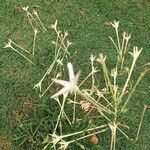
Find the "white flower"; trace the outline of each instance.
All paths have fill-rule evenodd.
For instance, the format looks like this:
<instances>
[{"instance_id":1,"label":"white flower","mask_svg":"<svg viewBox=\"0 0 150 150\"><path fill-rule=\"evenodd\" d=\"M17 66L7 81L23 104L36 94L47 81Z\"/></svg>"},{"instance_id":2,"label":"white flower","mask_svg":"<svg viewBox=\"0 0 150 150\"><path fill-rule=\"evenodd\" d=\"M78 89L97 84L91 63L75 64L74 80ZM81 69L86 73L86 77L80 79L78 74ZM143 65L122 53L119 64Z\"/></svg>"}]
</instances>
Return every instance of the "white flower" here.
<instances>
[{"instance_id":1,"label":"white flower","mask_svg":"<svg viewBox=\"0 0 150 150\"><path fill-rule=\"evenodd\" d=\"M36 90L39 89L41 93L42 87L41 83L42 85L42 81L40 81L40 82L36 84L36 85L32 88Z\"/></svg>"},{"instance_id":2,"label":"white flower","mask_svg":"<svg viewBox=\"0 0 150 150\"><path fill-rule=\"evenodd\" d=\"M125 32L123 32L123 38L127 41L131 38L131 34L129 34Z\"/></svg>"},{"instance_id":3,"label":"white flower","mask_svg":"<svg viewBox=\"0 0 150 150\"><path fill-rule=\"evenodd\" d=\"M67 47L68 47L73 44L73 43L68 40L66 41L67 43Z\"/></svg>"},{"instance_id":4,"label":"white flower","mask_svg":"<svg viewBox=\"0 0 150 150\"><path fill-rule=\"evenodd\" d=\"M64 37L68 36L68 32L67 30L64 34Z\"/></svg>"},{"instance_id":5,"label":"white flower","mask_svg":"<svg viewBox=\"0 0 150 150\"><path fill-rule=\"evenodd\" d=\"M67 142L63 140L58 143L61 145L59 148L60 149L63 150L61 149L66 150L68 146L71 142Z\"/></svg>"},{"instance_id":6,"label":"white flower","mask_svg":"<svg viewBox=\"0 0 150 150\"><path fill-rule=\"evenodd\" d=\"M104 64L104 63L106 59L106 55L105 58L101 52L99 55L99 58L96 60L102 64Z\"/></svg>"},{"instance_id":7,"label":"white flower","mask_svg":"<svg viewBox=\"0 0 150 150\"><path fill-rule=\"evenodd\" d=\"M77 85L77 83L79 78L80 72L78 72L75 76L74 74L73 67L71 63L70 62L67 64L69 75L69 81L68 81L57 79L52 80L56 83L64 86L62 89L55 94L50 97L53 98L63 94L68 94L69 92L72 93L75 89L76 91Z\"/></svg>"},{"instance_id":8,"label":"white flower","mask_svg":"<svg viewBox=\"0 0 150 150\"><path fill-rule=\"evenodd\" d=\"M38 32L38 31L35 27L34 32L36 35Z\"/></svg>"},{"instance_id":9,"label":"white flower","mask_svg":"<svg viewBox=\"0 0 150 150\"><path fill-rule=\"evenodd\" d=\"M142 47L139 51L138 48L139 47L135 46L133 48L133 53L129 52L135 61L137 58L138 58L142 50Z\"/></svg>"},{"instance_id":10,"label":"white flower","mask_svg":"<svg viewBox=\"0 0 150 150\"><path fill-rule=\"evenodd\" d=\"M52 41L52 44L56 45L57 43L54 41Z\"/></svg>"},{"instance_id":11,"label":"white flower","mask_svg":"<svg viewBox=\"0 0 150 150\"><path fill-rule=\"evenodd\" d=\"M93 74L97 72L98 72L97 67L93 67L92 70L91 74Z\"/></svg>"},{"instance_id":12,"label":"white flower","mask_svg":"<svg viewBox=\"0 0 150 150\"><path fill-rule=\"evenodd\" d=\"M115 80L117 76L117 68L115 68L111 70L111 76L114 77Z\"/></svg>"},{"instance_id":13,"label":"white flower","mask_svg":"<svg viewBox=\"0 0 150 150\"><path fill-rule=\"evenodd\" d=\"M61 60L59 59L56 60L58 64L62 66L63 64L62 60L63 62L62 58Z\"/></svg>"},{"instance_id":14,"label":"white flower","mask_svg":"<svg viewBox=\"0 0 150 150\"><path fill-rule=\"evenodd\" d=\"M92 53L90 57L91 62L95 62L94 61L96 57L95 56L94 57Z\"/></svg>"},{"instance_id":15,"label":"white flower","mask_svg":"<svg viewBox=\"0 0 150 150\"><path fill-rule=\"evenodd\" d=\"M52 23L51 28L54 29L56 32L57 28L57 21L56 19L54 26Z\"/></svg>"},{"instance_id":16,"label":"white flower","mask_svg":"<svg viewBox=\"0 0 150 150\"><path fill-rule=\"evenodd\" d=\"M100 98L104 97L103 93L101 92L97 89L96 92L97 92L96 95Z\"/></svg>"},{"instance_id":17,"label":"white flower","mask_svg":"<svg viewBox=\"0 0 150 150\"><path fill-rule=\"evenodd\" d=\"M33 10L33 14L36 16L38 16L38 14L36 10Z\"/></svg>"},{"instance_id":18,"label":"white flower","mask_svg":"<svg viewBox=\"0 0 150 150\"><path fill-rule=\"evenodd\" d=\"M112 23L111 21L110 23L116 30L119 26L119 21L115 21Z\"/></svg>"},{"instance_id":19,"label":"white flower","mask_svg":"<svg viewBox=\"0 0 150 150\"><path fill-rule=\"evenodd\" d=\"M8 42L4 47L5 48L11 48L12 46L11 47L12 40L10 38Z\"/></svg>"},{"instance_id":20,"label":"white flower","mask_svg":"<svg viewBox=\"0 0 150 150\"><path fill-rule=\"evenodd\" d=\"M26 7L22 7L22 9L26 12L27 12L29 7L28 6Z\"/></svg>"},{"instance_id":21,"label":"white flower","mask_svg":"<svg viewBox=\"0 0 150 150\"><path fill-rule=\"evenodd\" d=\"M54 133L52 135L52 141L53 145L56 145L62 138L62 136L59 136ZM50 135L51 135L51 134L50 133Z\"/></svg>"}]
</instances>

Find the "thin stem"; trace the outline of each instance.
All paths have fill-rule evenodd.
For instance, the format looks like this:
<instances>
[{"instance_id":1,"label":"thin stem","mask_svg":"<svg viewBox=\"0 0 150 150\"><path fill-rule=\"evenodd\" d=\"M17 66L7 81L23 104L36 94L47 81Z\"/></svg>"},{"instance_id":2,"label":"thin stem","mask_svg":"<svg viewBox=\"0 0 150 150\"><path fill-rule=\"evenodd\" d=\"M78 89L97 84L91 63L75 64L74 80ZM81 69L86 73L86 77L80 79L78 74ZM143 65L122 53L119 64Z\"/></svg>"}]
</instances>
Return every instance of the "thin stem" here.
<instances>
[{"instance_id":1,"label":"thin stem","mask_svg":"<svg viewBox=\"0 0 150 150\"><path fill-rule=\"evenodd\" d=\"M64 50L67 54L67 48L65 44L64 43L65 37L66 39L66 33L64 37L63 35L63 38L62 38L56 28L55 31L57 34L59 39L60 39L62 46L63 44ZM60 46L61 46L61 45L60 44Z\"/></svg>"},{"instance_id":2,"label":"thin stem","mask_svg":"<svg viewBox=\"0 0 150 150\"><path fill-rule=\"evenodd\" d=\"M109 76L108 71L104 60L104 63L102 63L103 72L105 77L106 77L110 91L111 91L114 102L115 100L114 94L111 82Z\"/></svg>"},{"instance_id":3,"label":"thin stem","mask_svg":"<svg viewBox=\"0 0 150 150\"><path fill-rule=\"evenodd\" d=\"M41 20L37 14L36 15L36 16L40 23L43 29L46 31L46 29L43 24Z\"/></svg>"},{"instance_id":4,"label":"thin stem","mask_svg":"<svg viewBox=\"0 0 150 150\"><path fill-rule=\"evenodd\" d=\"M144 105L144 107L140 121L137 133L135 141L135 143L138 139L141 127L144 117L146 111L148 107L147 105Z\"/></svg>"},{"instance_id":5,"label":"thin stem","mask_svg":"<svg viewBox=\"0 0 150 150\"><path fill-rule=\"evenodd\" d=\"M75 92L74 98L73 111L73 118L72 123L74 124L75 123L76 115L76 94Z\"/></svg>"},{"instance_id":6,"label":"thin stem","mask_svg":"<svg viewBox=\"0 0 150 150\"><path fill-rule=\"evenodd\" d=\"M29 54L29 51L28 51L17 44L11 40L12 43L19 48Z\"/></svg>"},{"instance_id":7,"label":"thin stem","mask_svg":"<svg viewBox=\"0 0 150 150\"><path fill-rule=\"evenodd\" d=\"M11 47L13 46L9 47L19 54L28 61L32 64L35 64L33 62L21 53L13 47Z\"/></svg>"},{"instance_id":8,"label":"thin stem","mask_svg":"<svg viewBox=\"0 0 150 150\"><path fill-rule=\"evenodd\" d=\"M82 137L78 138L74 140L70 141L71 143L77 141L78 141L85 138L89 137L96 134L104 132L108 130L108 128L104 129L103 129L99 131L92 133Z\"/></svg>"},{"instance_id":9,"label":"thin stem","mask_svg":"<svg viewBox=\"0 0 150 150\"><path fill-rule=\"evenodd\" d=\"M86 76L83 81L80 83L78 87L80 87L88 78L92 75L92 71L88 76L87 74L87 78Z\"/></svg>"},{"instance_id":10,"label":"thin stem","mask_svg":"<svg viewBox=\"0 0 150 150\"><path fill-rule=\"evenodd\" d=\"M54 82L53 80L46 89L40 96L40 98L42 98L52 85Z\"/></svg>"},{"instance_id":11,"label":"thin stem","mask_svg":"<svg viewBox=\"0 0 150 150\"><path fill-rule=\"evenodd\" d=\"M129 101L137 86L142 79L149 70L147 69L145 69L140 75L133 88L132 89L132 90L125 103L123 107L121 108L124 110Z\"/></svg>"},{"instance_id":12,"label":"thin stem","mask_svg":"<svg viewBox=\"0 0 150 150\"><path fill-rule=\"evenodd\" d=\"M116 140L116 133L117 125L114 121L113 123L110 123L109 126L110 128L112 133L111 140L110 150L115 150Z\"/></svg>"},{"instance_id":13,"label":"thin stem","mask_svg":"<svg viewBox=\"0 0 150 150\"><path fill-rule=\"evenodd\" d=\"M103 108L98 104L94 101L92 100L87 96L83 93L81 92L83 91L77 90L77 94L86 99L87 100L96 107L99 113L103 116L104 116L105 119L109 121L111 120L105 115L104 115L102 111L107 112L109 114L113 112L107 110L104 108Z\"/></svg>"},{"instance_id":14,"label":"thin stem","mask_svg":"<svg viewBox=\"0 0 150 150\"><path fill-rule=\"evenodd\" d=\"M27 12L28 14L39 27L40 28L43 30L43 29L33 16L30 12ZM34 28L33 29L34 31Z\"/></svg>"},{"instance_id":15,"label":"thin stem","mask_svg":"<svg viewBox=\"0 0 150 150\"><path fill-rule=\"evenodd\" d=\"M123 50L121 51L123 51L122 58L121 66L121 70L122 72L123 68L126 52L127 54L127 48L129 39L127 39Z\"/></svg>"},{"instance_id":16,"label":"thin stem","mask_svg":"<svg viewBox=\"0 0 150 150\"><path fill-rule=\"evenodd\" d=\"M33 44L32 55L34 59L35 48L35 44L37 32L34 30L34 35Z\"/></svg>"},{"instance_id":17,"label":"thin stem","mask_svg":"<svg viewBox=\"0 0 150 150\"><path fill-rule=\"evenodd\" d=\"M119 52L121 55L121 51L120 40L118 30L118 28L115 28L116 32L117 39Z\"/></svg>"},{"instance_id":18,"label":"thin stem","mask_svg":"<svg viewBox=\"0 0 150 150\"><path fill-rule=\"evenodd\" d=\"M121 100L128 85L129 80L130 80L133 69L136 61L134 58L131 66L130 71L128 75L127 79L124 86L119 98Z\"/></svg>"},{"instance_id":19,"label":"thin stem","mask_svg":"<svg viewBox=\"0 0 150 150\"><path fill-rule=\"evenodd\" d=\"M83 133L85 133L85 130L81 131L80 131L73 133L61 136L63 137L61 138L64 138L76 135ZM97 127L91 128L86 130L86 132L93 131L103 128L107 127L109 125L102 125Z\"/></svg>"},{"instance_id":20,"label":"thin stem","mask_svg":"<svg viewBox=\"0 0 150 150\"><path fill-rule=\"evenodd\" d=\"M27 17L31 26L34 32L34 29L33 24L30 17L30 13L28 12L26 12Z\"/></svg>"},{"instance_id":21,"label":"thin stem","mask_svg":"<svg viewBox=\"0 0 150 150\"><path fill-rule=\"evenodd\" d=\"M63 100L62 104L59 115L58 114L57 122L54 129L53 133L56 133L57 128L59 123L61 119L62 114L63 114L65 102L66 102L66 96L63 96Z\"/></svg>"},{"instance_id":22,"label":"thin stem","mask_svg":"<svg viewBox=\"0 0 150 150\"><path fill-rule=\"evenodd\" d=\"M112 37L109 36L110 39L114 45L116 49L118 54L119 54L119 50L117 46Z\"/></svg>"}]
</instances>

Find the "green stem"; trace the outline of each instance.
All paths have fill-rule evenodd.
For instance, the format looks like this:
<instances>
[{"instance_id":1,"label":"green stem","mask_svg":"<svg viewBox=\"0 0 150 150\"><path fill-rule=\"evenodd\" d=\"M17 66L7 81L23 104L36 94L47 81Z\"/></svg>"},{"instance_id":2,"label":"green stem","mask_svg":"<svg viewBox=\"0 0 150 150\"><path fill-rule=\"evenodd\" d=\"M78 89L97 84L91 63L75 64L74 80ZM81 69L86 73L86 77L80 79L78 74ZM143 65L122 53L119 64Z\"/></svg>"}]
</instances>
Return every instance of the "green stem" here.
<instances>
[{"instance_id":1,"label":"green stem","mask_svg":"<svg viewBox=\"0 0 150 150\"><path fill-rule=\"evenodd\" d=\"M33 62L21 53L13 47L11 47L13 46L9 47L19 54L28 61L32 64L35 64Z\"/></svg>"},{"instance_id":2,"label":"green stem","mask_svg":"<svg viewBox=\"0 0 150 150\"><path fill-rule=\"evenodd\" d=\"M130 71L128 75L128 77L126 81L122 91L119 98L121 100L128 85L129 80L130 80L133 69L136 61L136 59L133 59L133 60Z\"/></svg>"},{"instance_id":3,"label":"green stem","mask_svg":"<svg viewBox=\"0 0 150 150\"><path fill-rule=\"evenodd\" d=\"M137 86L142 79L149 70L147 69L145 69L140 75L133 88L132 89L132 90L125 103L123 107L122 106L122 110L124 110L131 97L135 90Z\"/></svg>"},{"instance_id":4,"label":"green stem","mask_svg":"<svg viewBox=\"0 0 150 150\"><path fill-rule=\"evenodd\" d=\"M92 99L91 99L87 96L80 90L79 89L75 92L77 92L77 94L84 98L97 108L98 112L103 116L105 117L105 120L106 118L109 122L111 120L106 116L102 113L105 112L109 114L110 114L113 112L108 109L106 109L102 107Z\"/></svg>"}]
</instances>

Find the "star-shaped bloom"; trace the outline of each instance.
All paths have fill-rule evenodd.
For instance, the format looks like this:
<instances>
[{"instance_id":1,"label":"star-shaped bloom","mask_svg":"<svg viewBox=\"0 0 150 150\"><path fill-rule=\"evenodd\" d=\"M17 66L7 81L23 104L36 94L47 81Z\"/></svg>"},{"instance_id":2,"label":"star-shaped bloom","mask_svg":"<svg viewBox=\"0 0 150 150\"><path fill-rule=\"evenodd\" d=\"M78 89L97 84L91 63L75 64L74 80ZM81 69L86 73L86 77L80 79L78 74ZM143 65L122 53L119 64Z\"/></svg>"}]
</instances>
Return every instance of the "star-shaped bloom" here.
<instances>
[{"instance_id":1,"label":"star-shaped bloom","mask_svg":"<svg viewBox=\"0 0 150 150\"><path fill-rule=\"evenodd\" d=\"M50 97L52 98L57 97L63 94L73 93L77 88L77 83L79 78L80 72L78 72L75 76L74 74L73 67L71 63L70 62L67 64L69 75L69 81L68 81L57 79L52 80L56 83L64 86L62 89L55 94Z\"/></svg>"}]
</instances>

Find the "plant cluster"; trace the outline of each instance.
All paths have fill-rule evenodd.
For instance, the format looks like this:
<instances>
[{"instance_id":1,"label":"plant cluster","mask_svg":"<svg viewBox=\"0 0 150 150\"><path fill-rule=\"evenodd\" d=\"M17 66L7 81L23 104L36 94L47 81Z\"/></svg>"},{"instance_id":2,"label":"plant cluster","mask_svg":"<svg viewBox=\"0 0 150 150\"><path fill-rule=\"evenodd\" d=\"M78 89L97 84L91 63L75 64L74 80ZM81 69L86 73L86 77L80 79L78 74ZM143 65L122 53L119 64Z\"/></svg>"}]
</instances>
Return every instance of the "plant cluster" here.
<instances>
[{"instance_id":1,"label":"plant cluster","mask_svg":"<svg viewBox=\"0 0 150 150\"><path fill-rule=\"evenodd\" d=\"M39 97L42 98L47 92L52 96L49 98L50 104L55 103L58 108L52 131L47 132L47 135L42 136L42 140L37 143L42 146L44 150L49 148L65 150L74 143L78 145L81 149L85 149L82 143L83 139L90 138L91 143L95 144L99 143L98 135L106 132L110 129L110 150L116 150L117 133L120 132L123 136L132 141L137 141L145 112L147 108L145 104L135 139L129 137L126 132L129 127L125 122L122 122L121 117L126 114L130 100L138 85L148 71L150 69L145 68L140 74L136 81L131 85L131 79L136 67L136 63L143 49L135 46L131 49L129 46L131 35L125 32L123 34L120 38L118 27L119 29L119 22L115 21L109 24L115 29L116 39L110 37L111 40L117 52L115 68L110 68L107 63L107 56L101 53L97 57L91 54L89 63L90 63L91 68L88 75L82 80L79 79L82 75L82 69L76 73L74 73L73 65L70 61L70 56L69 47L73 44L68 39L68 31L61 31L58 27L58 23L57 21L52 25L50 26L56 34L56 39L52 43L54 47L53 61L42 76L40 81L34 85L33 89L38 90L39 92ZM47 32L36 11L30 12L27 7L22 7L34 32L32 51L28 51L17 44L10 39L4 48L10 48L19 54L30 63L34 65L34 58L36 47L36 39L38 31L34 24L40 29L45 32ZM85 118L88 118L88 123L83 128L74 130L74 126L80 123L84 122ZM47 79L46 76L50 76L51 81L45 90L43 86L43 81ZM131 57L132 59L131 65L127 67L126 63ZM65 128L67 126L73 130L68 133ZM34 145L38 141L31 143ZM34 133L31 137L34 138ZM21 49L21 52L17 49ZM68 71L66 76L66 70Z\"/></svg>"}]
</instances>

